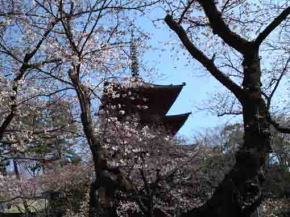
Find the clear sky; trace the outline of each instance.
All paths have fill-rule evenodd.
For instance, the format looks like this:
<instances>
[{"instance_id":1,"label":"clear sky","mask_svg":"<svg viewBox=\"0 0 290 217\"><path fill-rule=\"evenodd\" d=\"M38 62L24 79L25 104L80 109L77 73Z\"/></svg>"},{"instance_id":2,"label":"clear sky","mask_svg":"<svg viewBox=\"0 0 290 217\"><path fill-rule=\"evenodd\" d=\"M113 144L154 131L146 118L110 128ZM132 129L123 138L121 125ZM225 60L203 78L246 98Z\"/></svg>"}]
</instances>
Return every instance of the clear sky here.
<instances>
[{"instance_id":1,"label":"clear sky","mask_svg":"<svg viewBox=\"0 0 290 217\"><path fill-rule=\"evenodd\" d=\"M189 118L179 132L179 134L190 138L207 128L217 126L227 122L232 117L223 117L219 118L215 115L211 114L207 111L201 111L196 108L199 107L209 99L209 95L222 88L223 88L214 78L207 74L207 73L199 63L192 61L189 65L186 58L182 53L187 51L177 48L179 52L171 51L171 46L165 45L166 42L171 41L179 42L174 34L163 21L160 21L157 28L152 25L150 19L155 18L161 18L165 17L165 13L161 11L157 10L153 14L149 15L149 18L141 18L138 23L141 28L150 33L151 38L148 45L152 45L152 49L148 49L142 57L142 64L146 67L153 67L159 75L153 76L154 83L161 84L181 84L185 81L186 85L175 102L168 114L177 114L189 112L192 112ZM141 76L142 74L142 66L141 68Z\"/></svg>"}]
</instances>

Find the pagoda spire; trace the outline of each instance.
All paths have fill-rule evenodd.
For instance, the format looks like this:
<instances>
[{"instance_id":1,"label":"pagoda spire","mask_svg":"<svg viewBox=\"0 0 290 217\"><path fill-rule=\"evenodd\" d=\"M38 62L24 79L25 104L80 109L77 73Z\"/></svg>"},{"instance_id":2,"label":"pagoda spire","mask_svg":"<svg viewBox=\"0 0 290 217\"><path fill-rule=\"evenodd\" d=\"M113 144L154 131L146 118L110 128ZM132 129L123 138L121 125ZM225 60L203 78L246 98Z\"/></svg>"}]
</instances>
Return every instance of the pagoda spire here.
<instances>
[{"instance_id":1,"label":"pagoda spire","mask_svg":"<svg viewBox=\"0 0 290 217\"><path fill-rule=\"evenodd\" d=\"M130 53L129 57L131 61L131 74L133 79L127 79L123 81L129 81L129 86L128 83L121 84L114 81L110 82L109 90L113 87L113 91L108 91L104 90L104 94L101 99L102 104L100 108L108 111L108 114L115 117L120 121L125 120L132 115L138 118L138 121L141 127L148 126L153 129L154 128L158 129L163 128L168 135L174 136L183 125L191 113L187 113L176 115L166 115L181 91L185 83L178 85L160 85L144 82L139 76L139 69L137 45L137 41L134 35L134 30L131 28ZM118 95L123 97L114 97Z\"/></svg>"},{"instance_id":2,"label":"pagoda spire","mask_svg":"<svg viewBox=\"0 0 290 217\"><path fill-rule=\"evenodd\" d=\"M139 68L138 57L137 46L136 39L134 37L134 31L133 29L131 33L130 50L131 67L132 78L133 77L138 77L139 75Z\"/></svg>"}]
</instances>

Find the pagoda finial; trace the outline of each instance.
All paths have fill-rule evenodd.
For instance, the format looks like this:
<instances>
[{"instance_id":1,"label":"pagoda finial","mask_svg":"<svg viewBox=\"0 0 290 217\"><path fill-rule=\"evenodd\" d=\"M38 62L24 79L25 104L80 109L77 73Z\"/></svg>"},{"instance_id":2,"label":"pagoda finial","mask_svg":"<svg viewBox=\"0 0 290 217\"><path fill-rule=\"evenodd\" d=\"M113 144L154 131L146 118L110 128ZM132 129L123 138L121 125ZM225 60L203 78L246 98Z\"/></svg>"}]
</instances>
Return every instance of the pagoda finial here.
<instances>
[{"instance_id":1,"label":"pagoda finial","mask_svg":"<svg viewBox=\"0 0 290 217\"><path fill-rule=\"evenodd\" d=\"M132 78L133 77L138 77L139 75L139 68L138 57L137 46L136 41L134 37L134 29L132 29L131 32L130 50L131 67Z\"/></svg>"}]
</instances>

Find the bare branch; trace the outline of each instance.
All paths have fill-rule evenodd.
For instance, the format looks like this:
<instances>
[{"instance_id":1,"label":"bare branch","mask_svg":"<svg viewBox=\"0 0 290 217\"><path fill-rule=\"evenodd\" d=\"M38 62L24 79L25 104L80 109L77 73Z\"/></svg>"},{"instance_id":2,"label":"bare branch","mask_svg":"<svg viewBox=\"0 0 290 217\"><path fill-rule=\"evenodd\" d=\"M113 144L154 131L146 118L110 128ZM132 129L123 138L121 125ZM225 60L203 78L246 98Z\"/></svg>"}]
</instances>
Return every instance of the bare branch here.
<instances>
[{"instance_id":1,"label":"bare branch","mask_svg":"<svg viewBox=\"0 0 290 217\"><path fill-rule=\"evenodd\" d=\"M183 11L179 19L178 24L182 24L181 23L185 15L190 8L191 6L195 1L196 0L192 0L190 1L189 1L187 5Z\"/></svg>"},{"instance_id":2,"label":"bare branch","mask_svg":"<svg viewBox=\"0 0 290 217\"><path fill-rule=\"evenodd\" d=\"M67 88L63 88L56 90L55 91L44 94L40 94L34 95L23 100L16 104L19 105L20 105L32 99L34 99L40 97L50 97L59 93L69 90L73 90L73 88L71 87L65 87Z\"/></svg>"},{"instance_id":3,"label":"bare branch","mask_svg":"<svg viewBox=\"0 0 290 217\"><path fill-rule=\"evenodd\" d=\"M288 68L288 66L290 62L290 55L289 58L288 58L284 67L278 79L277 80L273 90L270 94L266 99L267 99L267 108L270 109L271 103L271 101L281 81L286 72L286 71Z\"/></svg>"},{"instance_id":4,"label":"bare branch","mask_svg":"<svg viewBox=\"0 0 290 217\"><path fill-rule=\"evenodd\" d=\"M290 134L290 128L286 127L282 127L282 126L271 118L269 114L268 119L269 123L278 131L281 133Z\"/></svg>"},{"instance_id":5,"label":"bare branch","mask_svg":"<svg viewBox=\"0 0 290 217\"><path fill-rule=\"evenodd\" d=\"M226 75L216 67L212 60L211 60L202 52L191 42L182 26L177 23L172 17L170 14L165 17L165 21L170 28L176 33L187 49L190 52L191 56L200 62L217 80L232 92L241 102L243 99L244 94L242 89Z\"/></svg>"},{"instance_id":6,"label":"bare branch","mask_svg":"<svg viewBox=\"0 0 290 217\"><path fill-rule=\"evenodd\" d=\"M93 26L90 31L85 40L80 50L80 53L82 53L85 47L85 46L93 33L96 27L99 22L100 19L102 15L100 14L102 14L102 10L100 10L98 14L94 24L93 25ZM104 1L102 7L103 9L104 5L105 7L106 1Z\"/></svg>"},{"instance_id":7,"label":"bare branch","mask_svg":"<svg viewBox=\"0 0 290 217\"><path fill-rule=\"evenodd\" d=\"M53 71L51 69L50 72L45 71L38 67L33 67L38 70L44 74L49 76L57 80L58 81L59 81L70 86L72 86L74 85L70 82L66 80L65 80L62 78L52 74ZM55 69L55 68L56 67L52 68Z\"/></svg>"},{"instance_id":8,"label":"bare branch","mask_svg":"<svg viewBox=\"0 0 290 217\"><path fill-rule=\"evenodd\" d=\"M217 116L220 117L227 115L242 115L243 114L242 111L230 111L228 112L223 112L218 114Z\"/></svg>"},{"instance_id":9,"label":"bare branch","mask_svg":"<svg viewBox=\"0 0 290 217\"><path fill-rule=\"evenodd\" d=\"M269 36L269 34L275 30L281 23L282 22L287 18L290 13L290 7L288 7L265 28L259 35L256 39L255 41L255 45L258 46Z\"/></svg>"},{"instance_id":10,"label":"bare branch","mask_svg":"<svg viewBox=\"0 0 290 217\"><path fill-rule=\"evenodd\" d=\"M220 13L216 7L216 4L214 0L210 0L206 1L202 0L199 0L199 2L203 8L207 17L209 20L212 29L214 34L218 34L228 45L232 47L238 51L244 54L251 45L251 42L250 42L243 38L239 35L234 32L231 31L222 18L221 11Z\"/></svg>"}]
</instances>

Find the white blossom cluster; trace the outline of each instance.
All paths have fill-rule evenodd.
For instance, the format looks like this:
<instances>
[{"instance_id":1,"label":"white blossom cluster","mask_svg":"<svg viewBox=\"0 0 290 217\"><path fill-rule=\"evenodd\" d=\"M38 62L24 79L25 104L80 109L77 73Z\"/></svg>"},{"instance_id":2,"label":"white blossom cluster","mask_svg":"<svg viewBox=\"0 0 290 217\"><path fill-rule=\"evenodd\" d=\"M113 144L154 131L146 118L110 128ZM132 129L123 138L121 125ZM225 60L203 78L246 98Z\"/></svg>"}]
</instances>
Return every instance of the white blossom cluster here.
<instances>
[{"instance_id":1,"label":"white blossom cluster","mask_svg":"<svg viewBox=\"0 0 290 217\"><path fill-rule=\"evenodd\" d=\"M147 126L140 126L139 121L137 117L132 117L126 121L119 121L117 117L109 117L104 124L106 128L102 136L104 142L103 146L106 152L109 166L119 168L132 183L140 195L136 196L148 198L150 197L146 191L144 186L155 185L158 187L154 191L154 209L162 209L163 212L172 213L177 209L173 208L178 205L182 209L199 206L202 202L198 198L194 198L191 194L195 187L194 176L187 176L195 171L194 164L202 160L195 154L199 151L193 147L189 146L178 145L178 141L167 134L163 128L151 128ZM124 201L120 201L118 207L118 213L122 216L127 216L134 212L140 212L140 204L135 201L127 200L125 194L120 194L124 196Z\"/></svg>"}]
</instances>

